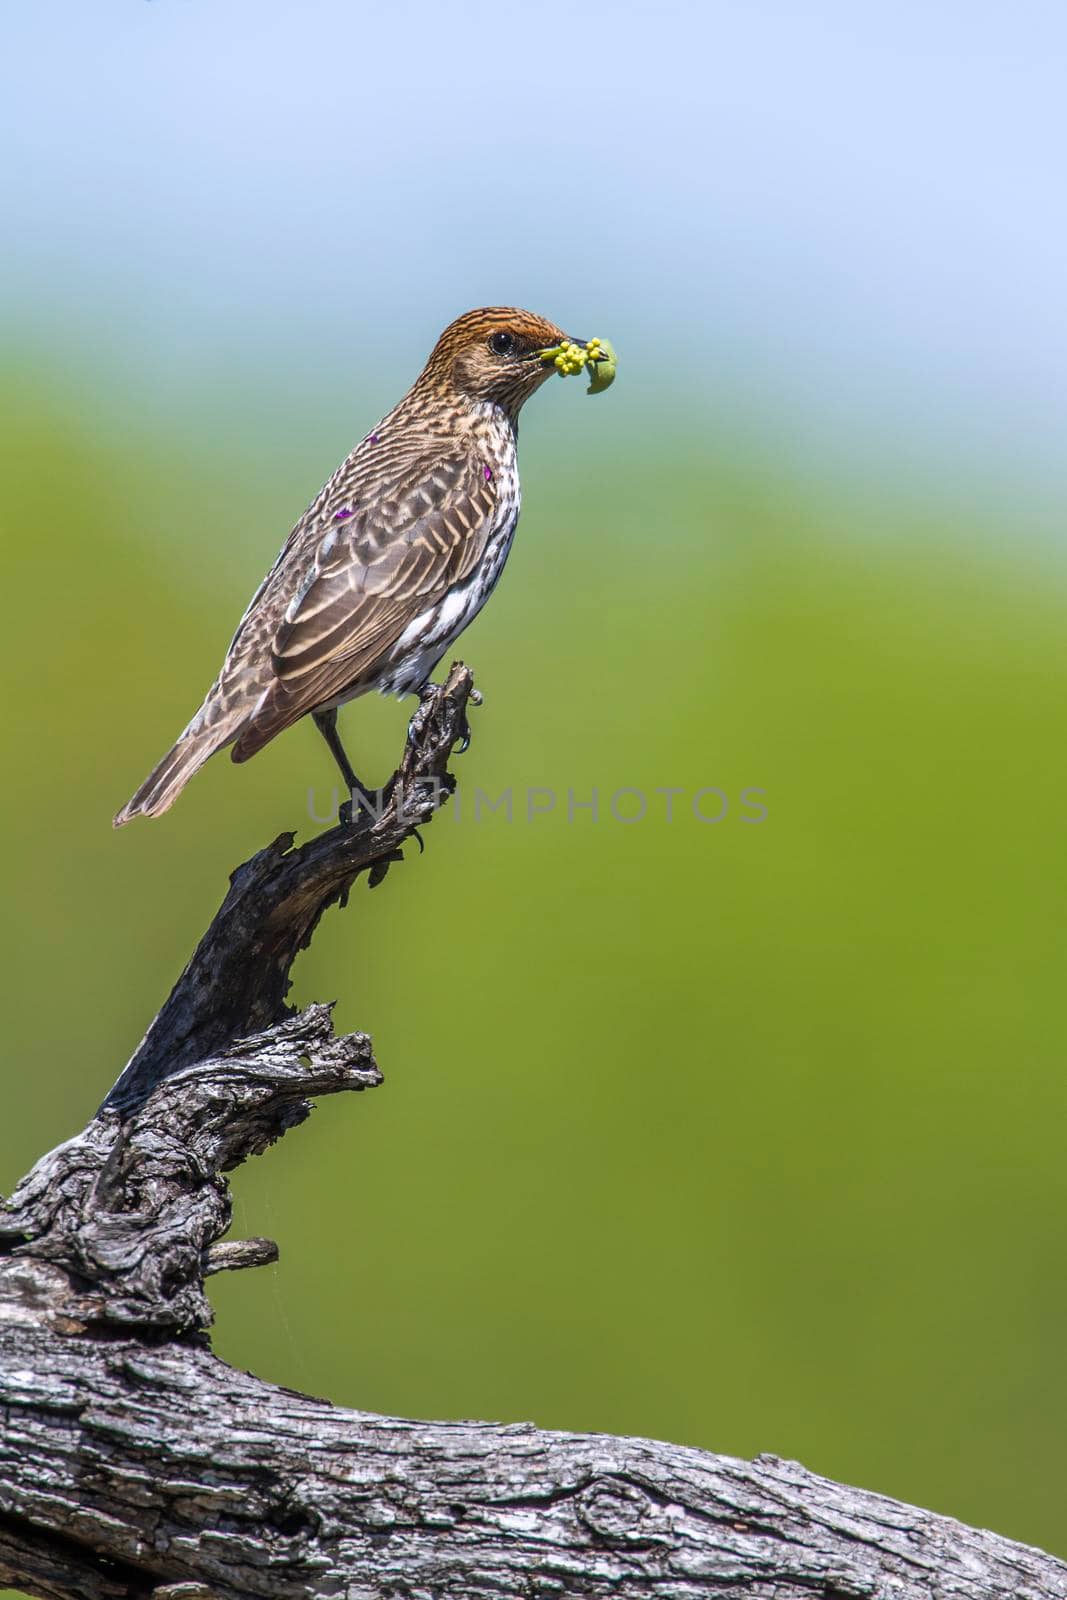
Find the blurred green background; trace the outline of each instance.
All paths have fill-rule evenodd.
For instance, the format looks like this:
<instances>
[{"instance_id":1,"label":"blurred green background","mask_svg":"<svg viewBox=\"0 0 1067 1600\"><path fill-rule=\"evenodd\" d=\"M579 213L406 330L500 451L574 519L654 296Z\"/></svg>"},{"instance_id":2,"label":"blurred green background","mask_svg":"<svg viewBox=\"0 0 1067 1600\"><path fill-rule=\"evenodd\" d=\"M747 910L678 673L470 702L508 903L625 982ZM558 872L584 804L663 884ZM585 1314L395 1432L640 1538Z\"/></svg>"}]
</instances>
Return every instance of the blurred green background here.
<instances>
[{"instance_id":1,"label":"blurred green background","mask_svg":"<svg viewBox=\"0 0 1067 1600\"><path fill-rule=\"evenodd\" d=\"M639 281L649 200L637 169L621 259L545 234L540 255L446 234L445 261L426 289L388 289L388 257L332 263L345 314L316 309L316 278L284 277L293 315L277 319L270 259L257 249L245 302L231 241L193 208L187 252L206 239L194 294L153 213L133 259L115 243L136 209L116 155L126 123L101 109L79 131L96 138L96 214L64 258L60 215L91 157L42 133L31 157L56 185L9 276L15 331L3 382L5 571L6 1111L0 1130L0 1191L92 1114L175 978L242 858L328 805L334 773L313 727L297 727L245 768L213 760L164 820L112 833L110 818L195 709L245 602L294 519L342 454L409 382L439 325L470 301L513 298L620 347L620 381L593 405L577 384L549 385L524 415L524 521L502 587L462 644L486 698L459 773L464 803L427 830L427 852L327 917L297 972L296 1000L337 998L338 1026L370 1030L387 1081L371 1094L323 1103L310 1123L235 1176L236 1231L278 1238L279 1266L213 1281L219 1354L263 1376L369 1410L655 1435L744 1456L765 1451L1067 1554L1060 1471L1065 1417L1064 931L1067 560L1060 532L1067 493L1031 374L1053 347L1049 330L1005 354L993 309L918 261L929 299L888 360L845 313L818 328L865 398L820 366L790 287L824 234L786 208L768 315L796 333L767 368L767 350L706 304L695 323L663 276ZM151 27L189 35L207 115L238 124L248 73L223 73L205 12L161 3L101 12L127 49L158 50L153 82L191 91ZM341 714L357 769L384 778L398 751L409 707L375 699ZM266 99L244 150L249 179L293 206L306 172L283 162ZM199 134L147 125L163 195ZM281 91L285 34L268 5L250 59ZM931 326L958 311L959 389L947 392ZM588 189L601 172L599 133L588 125L564 155ZM724 790L729 810L714 826L695 819L690 799L703 786ZM511 787L517 814L473 817L473 793ZM622 825L608 805L621 787L650 797L645 819ZM333 11L323 3L290 25L324 48ZM745 252L736 247L714 292L743 298ZM523 798L535 786L561 796L554 813L526 821ZM674 49L707 24L672 11ZM442 182L407 169L407 206ZM680 206L675 242L706 274ZM765 821L745 821L743 789L761 789ZM810 50L824 65L841 37L816 36ZM658 786L684 790L667 822ZM634 75L642 34L625 14ZM598 790L601 814L565 810ZM29 271L51 237L50 272Z\"/></svg>"}]
</instances>

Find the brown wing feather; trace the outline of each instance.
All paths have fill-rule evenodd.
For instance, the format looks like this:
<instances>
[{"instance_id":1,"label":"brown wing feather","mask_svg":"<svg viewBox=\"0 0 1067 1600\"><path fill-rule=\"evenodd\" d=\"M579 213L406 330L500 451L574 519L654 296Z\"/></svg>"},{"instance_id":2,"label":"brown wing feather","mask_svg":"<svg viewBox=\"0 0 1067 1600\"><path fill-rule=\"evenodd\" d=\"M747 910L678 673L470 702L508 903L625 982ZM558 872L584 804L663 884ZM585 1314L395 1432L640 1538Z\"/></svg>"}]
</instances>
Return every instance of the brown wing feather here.
<instances>
[{"instance_id":1,"label":"brown wing feather","mask_svg":"<svg viewBox=\"0 0 1067 1600\"><path fill-rule=\"evenodd\" d=\"M339 696L361 678L370 677L411 621L474 571L484 551L496 509L496 497L479 461L465 455L428 463L412 488L374 501L367 509L354 508L350 519L333 525L318 547L313 566L273 636L271 656L275 682L236 743L232 758L243 761L297 718Z\"/></svg>"}]
</instances>

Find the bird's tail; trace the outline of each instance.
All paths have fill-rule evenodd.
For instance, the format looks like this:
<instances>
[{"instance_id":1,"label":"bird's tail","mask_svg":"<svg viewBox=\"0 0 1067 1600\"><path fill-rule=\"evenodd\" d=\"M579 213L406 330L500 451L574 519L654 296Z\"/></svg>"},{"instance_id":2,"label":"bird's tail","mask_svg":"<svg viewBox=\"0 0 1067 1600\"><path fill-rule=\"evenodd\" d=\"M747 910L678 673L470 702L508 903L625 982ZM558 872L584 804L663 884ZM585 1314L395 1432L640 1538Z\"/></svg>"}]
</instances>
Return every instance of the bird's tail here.
<instances>
[{"instance_id":1,"label":"bird's tail","mask_svg":"<svg viewBox=\"0 0 1067 1600\"><path fill-rule=\"evenodd\" d=\"M223 717L210 726L191 724L168 753L156 766L128 802L115 816L112 825L118 829L137 815L153 817L160 815L169 809L188 782L213 753L233 741L244 717L230 718Z\"/></svg>"}]
</instances>

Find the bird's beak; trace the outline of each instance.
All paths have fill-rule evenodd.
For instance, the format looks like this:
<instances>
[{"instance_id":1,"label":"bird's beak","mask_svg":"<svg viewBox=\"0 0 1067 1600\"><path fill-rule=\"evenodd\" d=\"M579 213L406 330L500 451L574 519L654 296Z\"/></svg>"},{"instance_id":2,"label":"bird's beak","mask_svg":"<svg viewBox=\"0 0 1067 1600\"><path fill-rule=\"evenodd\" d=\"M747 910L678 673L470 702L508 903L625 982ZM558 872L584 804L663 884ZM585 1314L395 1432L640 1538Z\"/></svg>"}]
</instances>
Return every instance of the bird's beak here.
<instances>
[{"instance_id":1,"label":"bird's beak","mask_svg":"<svg viewBox=\"0 0 1067 1600\"><path fill-rule=\"evenodd\" d=\"M559 340L554 344L530 352L531 357L538 360L550 360L560 351L569 345L573 345L584 351L587 344L586 340L572 339L570 335L561 334Z\"/></svg>"}]
</instances>

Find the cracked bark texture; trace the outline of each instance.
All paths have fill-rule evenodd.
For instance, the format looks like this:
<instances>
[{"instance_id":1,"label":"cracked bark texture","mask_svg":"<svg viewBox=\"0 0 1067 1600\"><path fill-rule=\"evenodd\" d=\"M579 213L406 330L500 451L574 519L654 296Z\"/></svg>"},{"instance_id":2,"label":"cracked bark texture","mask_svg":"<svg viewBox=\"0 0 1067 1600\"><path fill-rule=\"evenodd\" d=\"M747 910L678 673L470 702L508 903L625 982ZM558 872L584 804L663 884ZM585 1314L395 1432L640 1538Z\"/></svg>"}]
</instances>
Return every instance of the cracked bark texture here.
<instances>
[{"instance_id":1,"label":"cracked bark texture","mask_svg":"<svg viewBox=\"0 0 1067 1600\"><path fill-rule=\"evenodd\" d=\"M725 1595L763 1600L930 1600L1047 1600L1067 1594L1067 1569L1034 1551L863 1491L841 1487L770 1456L747 1463L665 1444L475 1423L421 1423L349 1412L272 1386L222 1365L205 1349L57 1335L43 1326L0 1321L0 1398L7 1420L0 1466L0 1576L25 1585L32 1569L37 1594L96 1597L142 1594L187 1584L219 1596L344 1596L351 1600L435 1600L439 1597L657 1597L692 1600Z\"/></svg>"},{"instance_id":2,"label":"cracked bark texture","mask_svg":"<svg viewBox=\"0 0 1067 1600\"><path fill-rule=\"evenodd\" d=\"M161 1012L92 1124L36 1163L0 1216L0 1582L54 1600L154 1595L157 1600L242 1596L409 1600L514 1596L535 1600L731 1597L753 1600L1067 1600L1067 1566L1033 1549L861 1490L837 1485L769 1455L750 1463L657 1442L541 1431L528 1424L422 1423L343 1410L229 1368L210 1353L205 1275L274 1259L270 1240L225 1241L231 1210L225 1173L305 1119L313 1096L374 1087L381 1079L365 1034L334 1036L326 1005L294 1013L284 1004L291 965L328 905L345 898L360 872L376 883L451 790L448 757L465 731L471 675L459 666L418 715L378 815L329 831L298 850L287 835L237 870L224 903Z\"/></svg>"}]
</instances>

